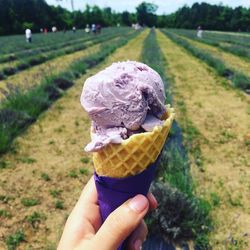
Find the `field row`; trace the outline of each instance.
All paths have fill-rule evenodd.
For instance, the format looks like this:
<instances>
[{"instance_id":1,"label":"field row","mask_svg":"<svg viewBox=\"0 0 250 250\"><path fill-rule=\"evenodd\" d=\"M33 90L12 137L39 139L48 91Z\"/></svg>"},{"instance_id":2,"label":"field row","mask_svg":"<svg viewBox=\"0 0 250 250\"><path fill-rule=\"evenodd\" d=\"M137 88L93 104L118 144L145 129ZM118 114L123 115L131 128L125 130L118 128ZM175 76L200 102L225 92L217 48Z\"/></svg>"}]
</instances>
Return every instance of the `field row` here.
<instances>
[{"instance_id":1,"label":"field row","mask_svg":"<svg viewBox=\"0 0 250 250\"><path fill-rule=\"evenodd\" d=\"M36 49L37 47L48 46L55 44L60 43L63 41L66 42L70 42L73 40L84 38L90 36L82 30L80 30L75 33L71 32L62 33L64 32L50 33L52 32L45 34L44 33L38 34L33 34L32 37L32 43L27 43L26 41L25 34L21 35L3 36L1 36L0 41L0 52L1 56L22 51L28 51L32 49Z\"/></svg>"},{"instance_id":2,"label":"field row","mask_svg":"<svg viewBox=\"0 0 250 250\"><path fill-rule=\"evenodd\" d=\"M73 44L65 43L54 46L42 48L34 50L30 50L28 54L24 55L23 54L15 56L15 60L8 62L0 64L0 80L5 79L9 76L17 73L33 66L38 65L42 63L57 57L73 53L87 48L92 45L100 43L104 41L118 36L129 30L127 29L121 29L117 31L110 29L109 31L97 36L90 36L86 38L82 39L75 40Z\"/></svg>"},{"instance_id":3,"label":"field row","mask_svg":"<svg viewBox=\"0 0 250 250\"><path fill-rule=\"evenodd\" d=\"M70 40L66 37L64 36L62 37L58 34L53 34L53 37L52 42L50 38L45 35L46 40L41 39L40 44L36 41L33 42L35 43L27 44L27 43L23 41L23 42L27 47L27 49L23 49L19 45L14 43L16 51L11 53L5 54L3 53L0 58L0 62L2 63L15 60L22 57L23 56L28 56L35 55L38 51L38 53L43 52L47 52L50 50L61 48L83 41L91 40L92 39L94 35L90 34L78 33L78 35L74 35ZM112 28L107 28L102 31L102 34L108 34L111 30L112 32ZM10 44L9 47L10 47L14 46ZM1 38L4 39L5 37Z\"/></svg>"},{"instance_id":4,"label":"field row","mask_svg":"<svg viewBox=\"0 0 250 250\"><path fill-rule=\"evenodd\" d=\"M231 53L227 51L222 50L221 47L216 47L216 44L210 45L204 43L204 39L192 39L187 37L186 32L177 31L173 31L163 30L174 42L176 42L187 50L193 55L197 57L202 60L210 66L214 68L219 75L225 77L230 82L232 86L240 88L247 92L250 92L250 63L249 58L240 57ZM248 48L246 53L250 51Z\"/></svg>"}]
</instances>

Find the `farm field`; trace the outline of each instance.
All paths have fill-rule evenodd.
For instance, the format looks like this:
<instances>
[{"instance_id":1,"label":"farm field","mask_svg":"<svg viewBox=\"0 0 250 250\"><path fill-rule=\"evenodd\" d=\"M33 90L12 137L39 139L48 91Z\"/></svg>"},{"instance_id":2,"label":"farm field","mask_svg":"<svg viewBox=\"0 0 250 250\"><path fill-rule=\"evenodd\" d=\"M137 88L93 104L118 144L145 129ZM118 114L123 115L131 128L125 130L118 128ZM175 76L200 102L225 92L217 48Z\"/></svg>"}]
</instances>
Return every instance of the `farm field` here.
<instances>
[{"instance_id":1,"label":"farm field","mask_svg":"<svg viewBox=\"0 0 250 250\"><path fill-rule=\"evenodd\" d=\"M42 48L50 48L47 59L37 64L5 76L0 82L0 153L0 249L56 249L65 222L81 191L93 172L91 156L82 150L90 139L89 131L90 121L79 102L82 87L85 80L113 62L127 60L143 61L158 71L166 83L167 102L174 106L176 113L176 125L172 130L163 152L158 180L170 186L170 191L178 194L180 198L169 202L191 201L184 203L184 208L196 210L195 212L184 216L182 220L171 223L169 233L163 232L161 236L169 237L179 250L182 241L188 242L190 249L195 245L201 249L241 249L246 250L250 248L250 99L248 92L250 81L243 88L232 84L232 79L219 74L217 70L185 48L172 37L180 37L192 45L212 56L222 59L226 67L241 73L249 80L250 60L222 49L218 44L231 46L230 40L222 40L229 35L235 37L242 48L242 35L215 32L217 38L211 37L216 43L202 43L190 38L190 33L176 30L144 29L138 32L128 28L107 28L101 35L88 37L77 32L75 37L70 33L51 34L47 37L59 42L57 47L42 34L37 35L29 49L22 36L14 36L7 46L5 37L0 37L0 70L7 67L15 67L25 58L35 58L43 54ZM24 105L26 97L35 105L42 106L34 111ZM38 93L45 89L45 95L40 99L32 98L33 93ZM174 237L173 228L185 227L185 232L180 230L178 237ZM244 49L249 50L247 43ZM196 215L202 216L194 219ZM61 87L67 83L67 87Z\"/></svg>"},{"instance_id":2,"label":"farm field","mask_svg":"<svg viewBox=\"0 0 250 250\"><path fill-rule=\"evenodd\" d=\"M175 32L166 30L162 30L169 38L183 47L193 55L203 61L211 67L214 68L218 75L225 77L228 81L231 86L242 89L248 93L250 88L249 63L249 58L243 58L233 49L229 51L222 51L220 44L217 48L217 43L213 43L205 44L205 40L199 39L199 40L194 38L193 35L188 34L189 37L192 37L192 39L185 37L188 35L183 35L183 31L181 32ZM246 49L245 54L249 53L249 49ZM185 31L184 34L189 33Z\"/></svg>"},{"instance_id":3,"label":"farm field","mask_svg":"<svg viewBox=\"0 0 250 250\"><path fill-rule=\"evenodd\" d=\"M53 33L50 32L46 34L40 34L38 33L33 35L33 43L29 44L25 43L25 35L16 35L1 37L0 46L1 57L3 55L4 55L17 52L19 53L24 51L25 50L36 49L46 45L46 46L53 45L58 42L72 42L72 40L85 38L88 37L88 33L87 35L83 30L79 30L75 33L69 31L65 33L61 32Z\"/></svg>"},{"instance_id":4,"label":"farm field","mask_svg":"<svg viewBox=\"0 0 250 250\"><path fill-rule=\"evenodd\" d=\"M202 40L199 41L198 39L194 40L185 37L184 39L185 39L192 45L203 50L204 50L214 56L222 59L228 67L237 70L244 72L246 72L246 74L250 75L250 65L249 57L248 55L247 59L241 58L236 55L236 56L229 52L225 52L222 50L218 48L211 45L206 44L202 43ZM250 48L246 48L246 50L249 54ZM248 43L250 46L250 41ZM245 44L247 45L247 41Z\"/></svg>"},{"instance_id":5,"label":"farm field","mask_svg":"<svg viewBox=\"0 0 250 250\"><path fill-rule=\"evenodd\" d=\"M249 197L249 181L250 176L249 163L249 137L250 121L249 116L250 100L248 96L223 84L224 79L216 75L214 71L192 56L161 33L158 33L158 40L166 57L167 63L167 72L174 83L172 87L174 99L175 107L177 111L177 120L181 125L188 146L190 136L196 136L195 143L199 144L202 163L197 165L195 151L190 153L192 174L197 183L197 191L200 196L205 197L213 204L212 212L215 222L212 240L214 248L222 249L224 247L228 248L233 237L241 244L239 249L248 249L245 244L249 243L249 236L244 236L250 227L249 208L250 208ZM190 121L194 129L190 128Z\"/></svg>"}]
</instances>

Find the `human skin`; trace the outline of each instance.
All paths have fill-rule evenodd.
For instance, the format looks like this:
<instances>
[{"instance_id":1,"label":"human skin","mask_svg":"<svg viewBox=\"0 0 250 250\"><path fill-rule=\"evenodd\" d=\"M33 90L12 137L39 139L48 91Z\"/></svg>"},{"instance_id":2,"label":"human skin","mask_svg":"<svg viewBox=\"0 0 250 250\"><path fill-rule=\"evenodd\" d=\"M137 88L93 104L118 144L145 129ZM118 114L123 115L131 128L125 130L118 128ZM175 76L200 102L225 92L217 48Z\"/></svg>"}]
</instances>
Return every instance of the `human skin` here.
<instances>
[{"instance_id":1,"label":"human skin","mask_svg":"<svg viewBox=\"0 0 250 250\"><path fill-rule=\"evenodd\" d=\"M58 246L58 250L91 250L95 249L110 250L116 250L124 240L129 237L127 250L137 250L141 249L142 244L147 235L147 227L143 220L144 217L149 209L155 209L157 206L157 202L153 195L150 192L146 197L142 195L138 195L133 198L128 200L114 211L109 216L103 224L102 223L99 207L97 200L97 193L93 177L92 177L83 190L79 199L68 218L60 241Z\"/></svg>"}]
</instances>

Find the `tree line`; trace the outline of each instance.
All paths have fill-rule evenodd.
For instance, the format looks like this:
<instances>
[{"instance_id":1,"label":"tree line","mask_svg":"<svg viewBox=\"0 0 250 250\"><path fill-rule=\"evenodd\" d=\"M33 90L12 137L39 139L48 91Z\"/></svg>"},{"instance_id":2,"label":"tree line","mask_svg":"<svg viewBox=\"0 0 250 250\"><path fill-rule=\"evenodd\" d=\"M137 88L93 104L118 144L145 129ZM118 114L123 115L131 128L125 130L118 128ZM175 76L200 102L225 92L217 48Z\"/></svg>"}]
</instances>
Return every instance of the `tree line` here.
<instances>
[{"instance_id":1,"label":"tree line","mask_svg":"<svg viewBox=\"0 0 250 250\"><path fill-rule=\"evenodd\" d=\"M213 5L205 3L194 3L191 7L185 6L181 8L172 14L159 17L158 24L159 26L164 27L181 28L192 29L196 28L200 26L204 29L211 30L234 31L250 31L250 8L239 7L233 8L227 6L217 5Z\"/></svg>"},{"instance_id":2,"label":"tree line","mask_svg":"<svg viewBox=\"0 0 250 250\"><path fill-rule=\"evenodd\" d=\"M45 0L0 0L0 35L23 33L26 28L32 29L32 31L37 32L42 28L50 29L52 26L56 26L59 30L66 29L71 29L74 25L78 28L83 28L88 24L97 23L103 26L114 26L118 24L123 25L130 26L134 23L138 23L143 26L148 26L195 29L201 25L203 29L231 31L250 31L250 8L239 7L235 8L219 5L213 5L205 3L194 3L191 7L185 6L177 10L176 12L169 15L156 15L158 6L151 3L143 2L136 7L136 13L130 13L127 11L120 13L115 12L109 7L101 8L97 6L92 6L86 5L85 10L71 12L59 6L57 7L48 5Z\"/></svg>"}]
</instances>

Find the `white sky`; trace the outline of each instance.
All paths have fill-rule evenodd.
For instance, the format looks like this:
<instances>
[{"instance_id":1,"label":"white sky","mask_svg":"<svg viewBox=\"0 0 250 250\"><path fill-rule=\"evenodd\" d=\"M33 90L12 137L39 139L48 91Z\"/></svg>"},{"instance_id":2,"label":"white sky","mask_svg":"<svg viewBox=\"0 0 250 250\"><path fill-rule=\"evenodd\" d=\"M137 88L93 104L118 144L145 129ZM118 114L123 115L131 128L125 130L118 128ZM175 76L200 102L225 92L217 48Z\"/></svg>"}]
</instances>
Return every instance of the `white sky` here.
<instances>
[{"instance_id":1,"label":"white sky","mask_svg":"<svg viewBox=\"0 0 250 250\"><path fill-rule=\"evenodd\" d=\"M154 3L159 6L157 13L160 14L166 13L167 14L174 12L185 4L189 6L196 2L206 2L212 4L220 4L227 5L231 7L235 7L239 6L250 7L250 0L205 0L201 1L197 0L146 0L144 1ZM117 0L73 0L75 8L76 9L84 10L86 4L93 5L97 5L100 7L110 7L117 12L121 12L127 10L131 12L135 12L135 7L139 5L144 0L124 0L126 1ZM56 6L60 4L63 7L71 10L71 0L45 0L48 4Z\"/></svg>"}]
</instances>

